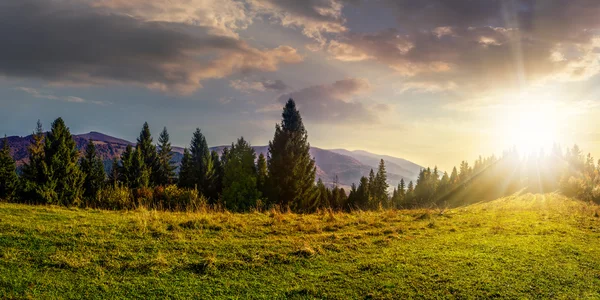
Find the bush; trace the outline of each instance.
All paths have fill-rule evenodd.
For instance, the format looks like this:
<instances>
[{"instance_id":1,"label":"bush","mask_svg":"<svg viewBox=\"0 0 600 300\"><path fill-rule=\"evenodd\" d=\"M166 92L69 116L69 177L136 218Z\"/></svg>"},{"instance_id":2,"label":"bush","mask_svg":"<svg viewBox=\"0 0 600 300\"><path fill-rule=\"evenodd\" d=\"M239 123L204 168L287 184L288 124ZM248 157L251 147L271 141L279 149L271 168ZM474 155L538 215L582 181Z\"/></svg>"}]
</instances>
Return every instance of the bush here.
<instances>
[{"instance_id":1,"label":"bush","mask_svg":"<svg viewBox=\"0 0 600 300\"><path fill-rule=\"evenodd\" d=\"M121 185L116 186L110 186L100 190L97 194L96 198L91 201L92 202L87 204L93 208L98 208L114 210L125 209L134 209L134 198L131 190L128 188Z\"/></svg>"}]
</instances>

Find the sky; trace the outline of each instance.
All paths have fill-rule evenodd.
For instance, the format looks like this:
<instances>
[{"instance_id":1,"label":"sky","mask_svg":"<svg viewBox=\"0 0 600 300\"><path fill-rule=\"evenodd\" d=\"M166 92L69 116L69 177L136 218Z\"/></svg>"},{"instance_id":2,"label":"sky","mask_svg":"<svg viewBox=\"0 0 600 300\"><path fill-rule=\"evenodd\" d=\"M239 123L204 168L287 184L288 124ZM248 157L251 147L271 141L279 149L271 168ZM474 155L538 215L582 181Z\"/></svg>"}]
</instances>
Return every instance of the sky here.
<instances>
[{"instance_id":1,"label":"sky","mask_svg":"<svg viewBox=\"0 0 600 300\"><path fill-rule=\"evenodd\" d=\"M280 121L283 103L291 97L296 101L308 131L311 145L323 148L360 149L404 158L419 164L446 169L481 155L497 155L514 145L526 151L558 143L565 146L577 143L586 151L600 157L600 11L600 1L590 0L455 0L451 1L435 0L176 0L162 1L130 0L0 0L0 134L24 136L32 132L39 118L47 129L54 118L63 117L73 133L96 131L133 141L146 120L155 136L166 126L175 145L186 146L195 128L200 127L211 146L229 144L242 135L254 145L265 145L273 136L275 124Z\"/></svg>"}]
</instances>

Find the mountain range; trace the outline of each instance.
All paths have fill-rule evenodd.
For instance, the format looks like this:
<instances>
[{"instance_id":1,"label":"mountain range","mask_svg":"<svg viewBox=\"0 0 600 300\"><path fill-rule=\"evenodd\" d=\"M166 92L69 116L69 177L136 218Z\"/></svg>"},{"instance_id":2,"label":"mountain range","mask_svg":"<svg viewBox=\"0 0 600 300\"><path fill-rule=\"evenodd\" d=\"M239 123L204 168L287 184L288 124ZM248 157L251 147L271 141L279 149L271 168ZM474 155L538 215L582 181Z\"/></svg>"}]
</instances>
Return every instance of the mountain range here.
<instances>
[{"instance_id":1,"label":"mountain range","mask_svg":"<svg viewBox=\"0 0 600 300\"><path fill-rule=\"evenodd\" d=\"M315 160L317 171L317 178L321 178L325 184L331 185L335 182L344 187L348 187L353 183L358 183L361 176L367 176L372 168L376 172L380 159L384 159L390 186L396 186L402 177L406 181L415 181L422 167L405 159L390 156L371 153L363 150L323 149L311 146L310 153ZM98 132L90 132L85 134L73 135L77 148L82 151L90 139L94 141L98 152L108 168L113 157L120 157L128 144L134 147L135 143ZM8 137L11 153L18 166L22 166L28 160L27 148L32 139L31 135L23 137L15 136ZM173 146L173 162L178 165L183 155L184 148ZM257 154L263 153L266 157L268 151L268 146L252 146ZM218 146L209 148L220 153L225 148L230 146Z\"/></svg>"}]
</instances>

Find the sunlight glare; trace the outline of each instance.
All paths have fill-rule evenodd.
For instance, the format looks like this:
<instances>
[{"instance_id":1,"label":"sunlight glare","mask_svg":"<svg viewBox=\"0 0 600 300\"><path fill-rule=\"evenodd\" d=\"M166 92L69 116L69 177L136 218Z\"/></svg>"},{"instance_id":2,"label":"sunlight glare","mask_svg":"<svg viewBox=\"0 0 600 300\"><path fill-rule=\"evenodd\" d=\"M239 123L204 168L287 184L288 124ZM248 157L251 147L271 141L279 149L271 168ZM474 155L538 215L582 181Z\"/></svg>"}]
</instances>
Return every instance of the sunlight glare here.
<instances>
[{"instance_id":1,"label":"sunlight glare","mask_svg":"<svg viewBox=\"0 0 600 300\"><path fill-rule=\"evenodd\" d=\"M556 110L556 106L551 103L547 102L536 101L535 103L518 104L512 107L507 112L504 120L501 125L505 143L511 147L516 147L519 152L524 155L550 150L552 146L557 140L557 129L558 115Z\"/></svg>"}]
</instances>

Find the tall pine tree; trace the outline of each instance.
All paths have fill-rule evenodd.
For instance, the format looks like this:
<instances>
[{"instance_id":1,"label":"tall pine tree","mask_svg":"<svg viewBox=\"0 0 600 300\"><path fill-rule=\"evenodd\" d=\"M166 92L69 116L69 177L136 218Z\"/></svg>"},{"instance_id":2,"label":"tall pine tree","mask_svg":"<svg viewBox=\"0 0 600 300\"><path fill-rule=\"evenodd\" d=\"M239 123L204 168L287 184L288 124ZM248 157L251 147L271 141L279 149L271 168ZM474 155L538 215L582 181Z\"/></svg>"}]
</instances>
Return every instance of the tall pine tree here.
<instances>
[{"instance_id":1,"label":"tall pine tree","mask_svg":"<svg viewBox=\"0 0 600 300\"><path fill-rule=\"evenodd\" d=\"M40 203L44 201L41 192L41 186L43 182L43 175L47 167L46 166L44 158L44 142L45 134L40 119L37 122L35 131L32 136L32 139L28 147L28 161L22 169L22 174L20 184L20 199L26 202Z\"/></svg>"},{"instance_id":2,"label":"tall pine tree","mask_svg":"<svg viewBox=\"0 0 600 300\"><path fill-rule=\"evenodd\" d=\"M268 181L267 161L263 153L260 153L257 160L257 186L260 192L262 197L265 197L267 193L267 179Z\"/></svg>"},{"instance_id":3,"label":"tall pine tree","mask_svg":"<svg viewBox=\"0 0 600 300\"><path fill-rule=\"evenodd\" d=\"M158 146L157 161L157 168L154 174L154 183L158 185L167 185L172 183L175 176L174 170L176 169L172 162L173 157L171 144L169 140L169 135L166 127L164 127L160 135L158 140L159 144Z\"/></svg>"},{"instance_id":4,"label":"tall pine tree","mask_svg":"<svg viewBox=\"0 0 600 300\"><path fill-rule=\"evenodd\" d=\"M314 208L316 204L315 174L316 170L315 163L309 152L310 148L307 132L304 126L299 112L296 108L295 101L290 98L283 109L281 125L277 123L273 141L269 143L269 151L268 168L270 187L269 199L272 204L276 204L283 208L289 207L295 211L308 211Z\"/></svg>"},{"instance_id":5,"label":"tall pine tree","mask_svg":"<svg viewBox=\"0 0 600 300\"><path fill-rule=\"evenodd\" d=\"M381 159L379 164L377 173L375 177L375 197L377 206L381 205L384 207L388 207L388 192L387 175L385 167L384 159Z\"/></svg>"},{"instance_id":6,"label":"tall pine tree","mask_svg":"<svg viewBox=\"0 0 600 300\"><path fill-rule=\"evenodd\" d=\"M184 151L182 159L180 163L180 166L178 178L178 186L181 188L190 188L194 187L194 183L192 171L192 159L191 154L188 149L189 148L184 148Z\"/></svg>"},{"instance_id":7,"label":"tall pine tree","mask_svg":"<svg viewBox=\"0 0 600 300\"><path fill-rule=\"evenodd\" d=\"M94 198L104 185L106 178L106 176L102 159L98 156L94 142L90 139L86 147L84 155L80 161L80 168L82 172L85 176L84 185L83 183L84 191L84 197L89 198Z\"/></svg>"},{"instance_id":8,"label":"tall pine tree","mask_svg":"<svg viewBox=\"0 0 600 300\"><path fill-rule=\"evenodd\" d=\"M16 165L14 160L10 152L10 146L6 135L2 143L2 147L0 150L0 199L5 200L12 200L15 194L17 187L18 181L18 177L16 173Z\"/></svg>"},{"instance_id":9,"label":"tall pine tree","mask_svg":"<svg viewBox=\"0 0 600 300\"><path fill-rule=\"evenodd\" d=\"M147 122L145 122L138 138L137 137L136 151L140 151L140 156L143 162L143 167L145 172L149 178L149 185L155 185L156 175L154 174L158 169L156 148L153 143L153 139Z\"/></svg>"},{"instance_id":10,"label":"tall pine tree","mask_svg":"<svg viewBox=\"0 0 600 300\"><path fill-rule=\"evenodd\" d=\"M226 162L224 166L223 189L223 201L226 208L233 211L247 211L256 206L256 202L260 197L260 193L257 187L257 171L255 161L256 156L253 148L242 138L238 139L237 144L232 144L231 148L228 152Z\"/></svg>"},{"instance_id":11,"label":"tall pine tree","mask_svg":"<svg viewBox=\"0 0 600 300\"><path fill-rule=\"evenodd\" d=\"M76 148L76 144L71 135L62 118L58 118L52 124L51 130L47 135L45 139L44 156L45 163L47 167L42 177L42 192L45 202L66 205L73 205L80 201L83 194L83 184L86 176L80 170L77 162L79 154Z\"/></svg>"}]
</instances>

